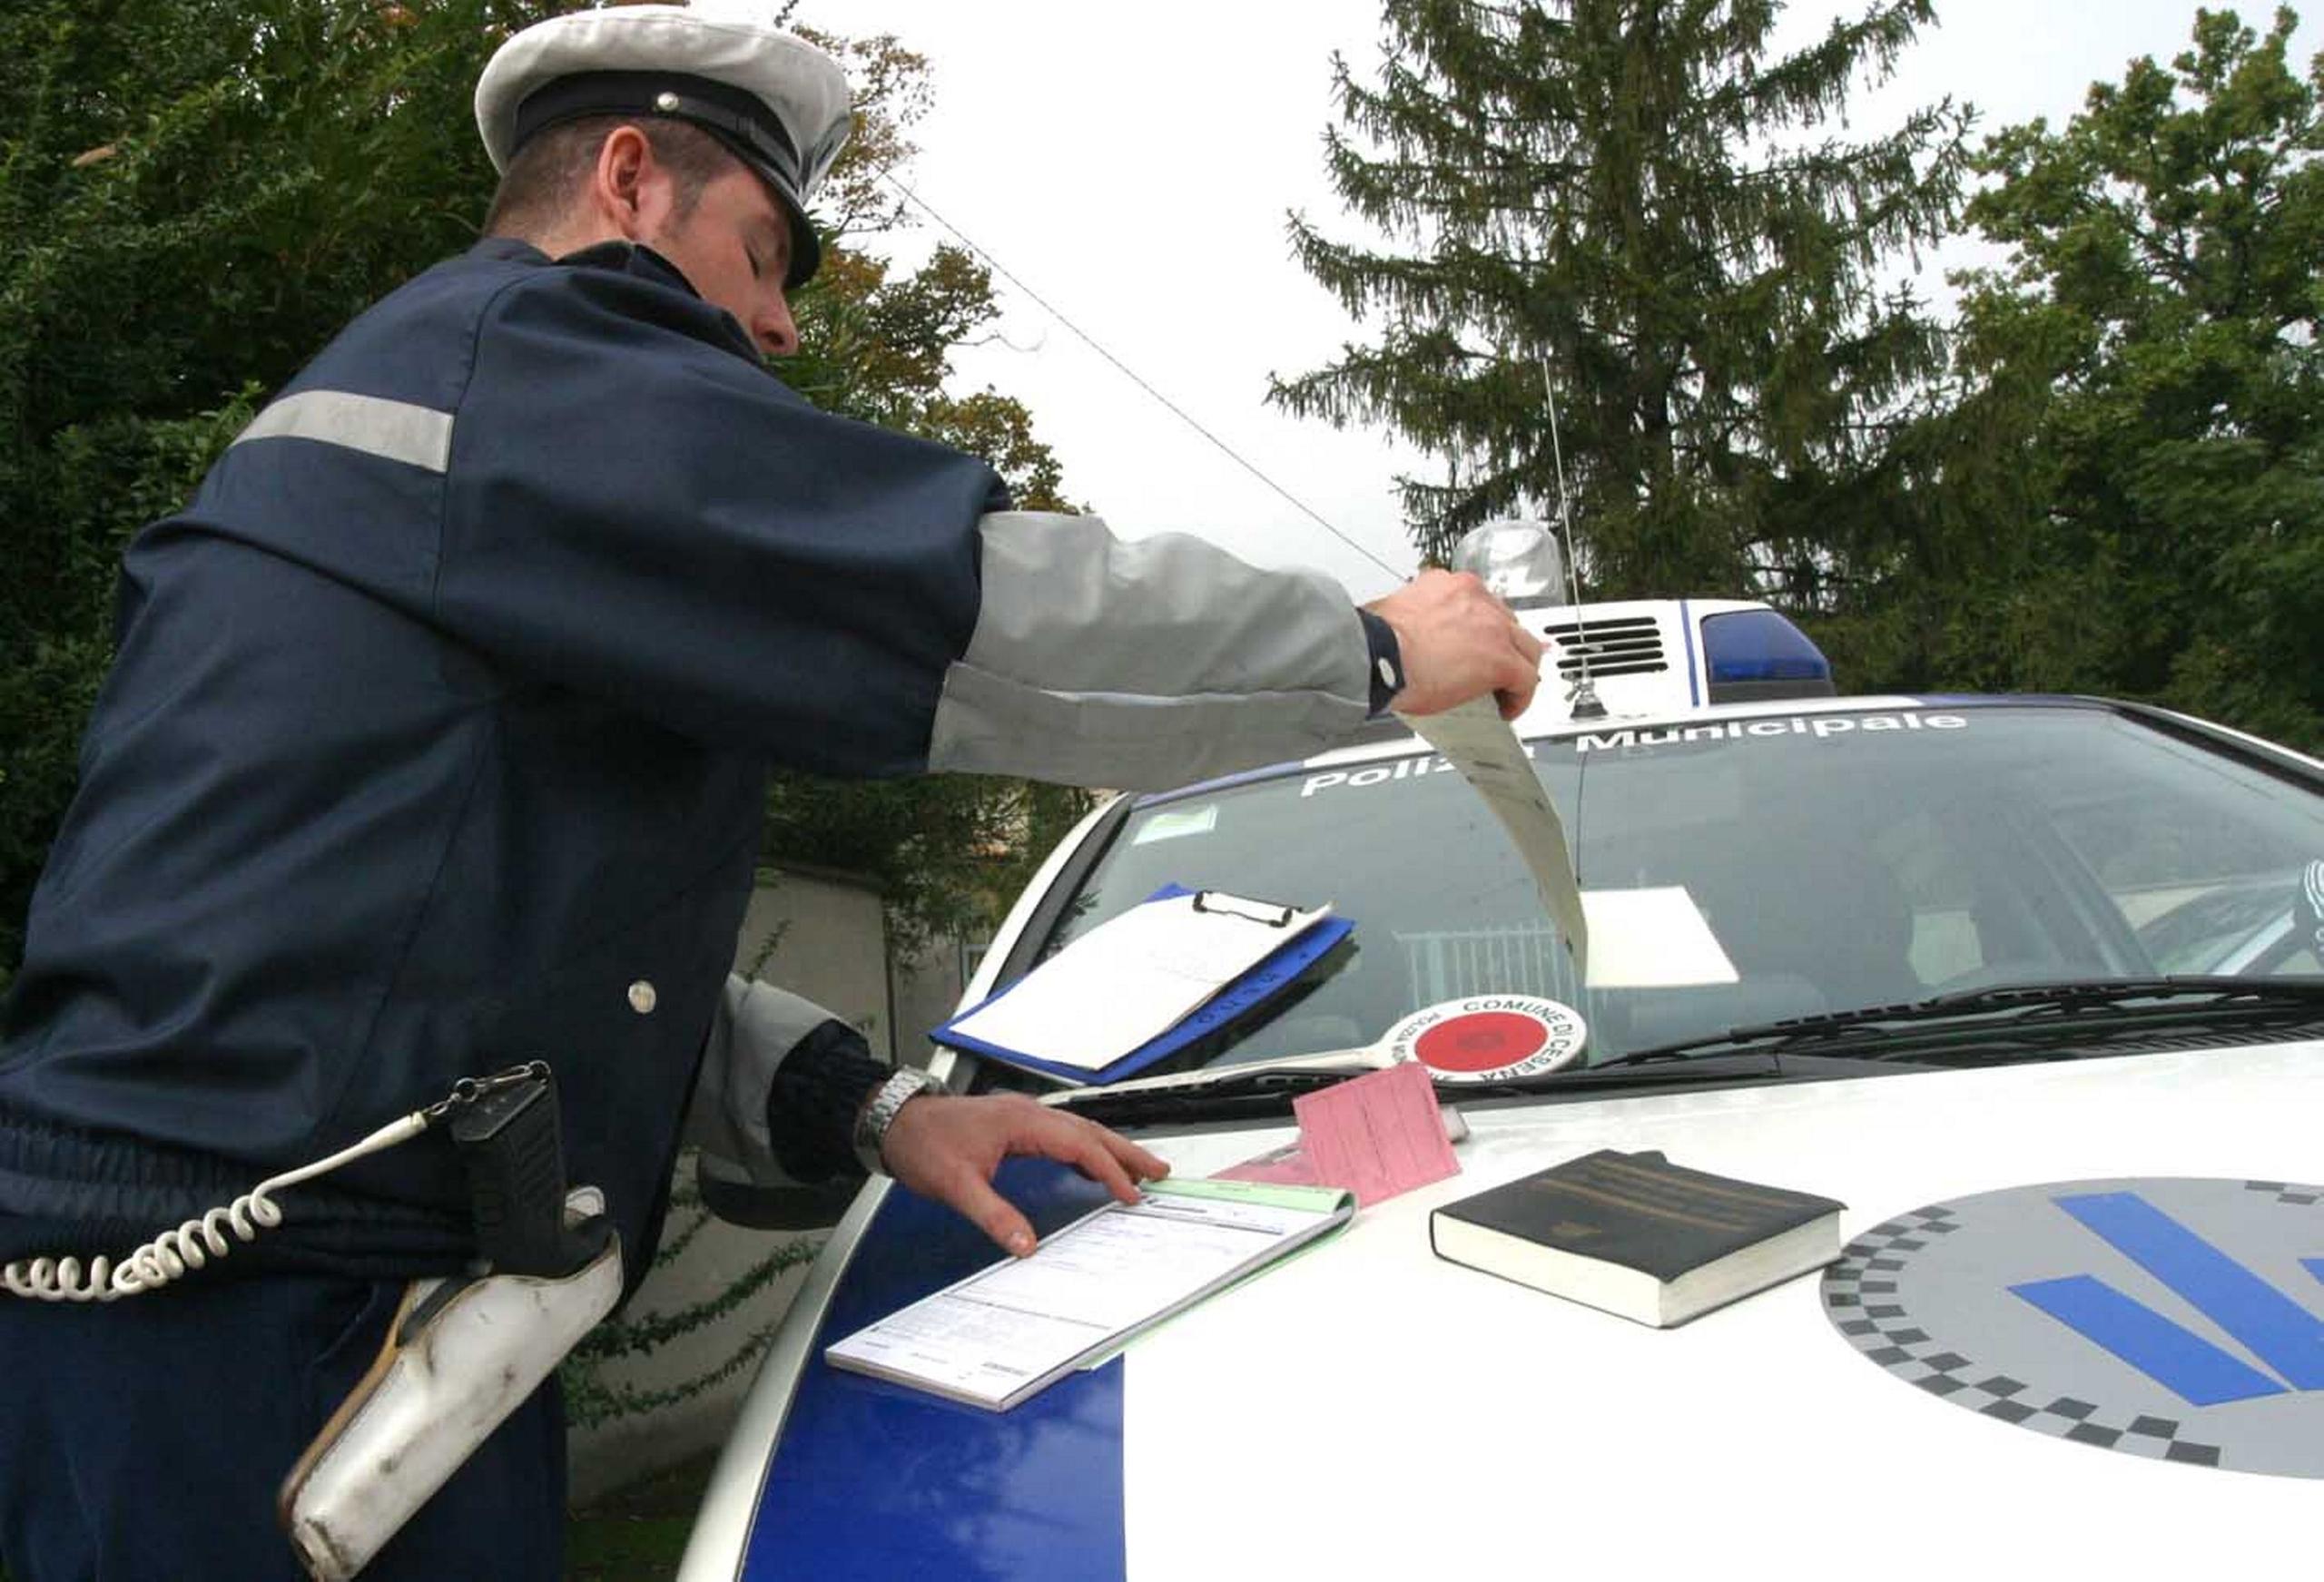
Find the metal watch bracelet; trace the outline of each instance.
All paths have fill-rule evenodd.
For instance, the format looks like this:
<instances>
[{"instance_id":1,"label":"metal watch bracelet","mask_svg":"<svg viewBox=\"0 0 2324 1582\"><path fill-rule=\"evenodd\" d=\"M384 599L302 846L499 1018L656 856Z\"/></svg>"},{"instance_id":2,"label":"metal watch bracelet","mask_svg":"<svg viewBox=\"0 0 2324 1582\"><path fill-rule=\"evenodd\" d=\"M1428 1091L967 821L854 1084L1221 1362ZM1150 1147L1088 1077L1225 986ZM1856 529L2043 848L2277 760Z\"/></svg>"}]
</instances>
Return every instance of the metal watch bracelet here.
<instances>
[{"instance_id":1,"label":"metal watch bracelet","mask_svg":"<svg viewBox=\"0 0 2324 1582\"><path fill-rule=\"evenodd\" d=\"M881 1151L888 1130L905 1102L924 1092L944 1092L942 1084L925 1071L909 1067L898 1069L882 1083L857 1115L852 1137L852 1150L867 1174L884 1174Z\"/></svg>"}]
</instances>

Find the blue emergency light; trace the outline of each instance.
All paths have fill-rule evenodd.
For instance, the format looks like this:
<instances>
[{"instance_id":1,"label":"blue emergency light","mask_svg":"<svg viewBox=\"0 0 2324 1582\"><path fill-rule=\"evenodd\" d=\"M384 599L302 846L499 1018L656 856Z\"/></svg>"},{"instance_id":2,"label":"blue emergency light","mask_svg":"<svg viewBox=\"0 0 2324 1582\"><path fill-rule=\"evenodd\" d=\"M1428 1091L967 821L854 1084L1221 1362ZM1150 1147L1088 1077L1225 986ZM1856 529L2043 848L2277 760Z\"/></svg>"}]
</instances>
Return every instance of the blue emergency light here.
<instances>
[{"instance_id":1,"label":"blue emergency light","mask_svg":"<svg viewBox=\"0 0 2324 1582\"><path fill-rule=\"evenodd\" d=\"M1824 697L1837 694L1830 663L1812 641L1786 617L1772 609L1759 608L1706 614L1700 624L1700 640L1708 672L1709 703L1716 704L1793 697Z\"/></svg>"}]
</instances>

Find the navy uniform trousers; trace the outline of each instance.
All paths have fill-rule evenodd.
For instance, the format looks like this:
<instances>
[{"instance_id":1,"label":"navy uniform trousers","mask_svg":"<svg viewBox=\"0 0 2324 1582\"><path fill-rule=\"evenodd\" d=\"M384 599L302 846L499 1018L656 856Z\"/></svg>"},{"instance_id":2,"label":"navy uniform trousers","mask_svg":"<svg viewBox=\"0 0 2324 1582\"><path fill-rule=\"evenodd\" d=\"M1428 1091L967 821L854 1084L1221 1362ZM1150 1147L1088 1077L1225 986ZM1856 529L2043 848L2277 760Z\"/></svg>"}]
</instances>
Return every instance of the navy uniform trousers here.
<instances>
[{"instance_id":1,"label":"navy uniform trousers","mask_svg":"<svg viewBox=\"0 0 2324 1582\"><path fill-rule=\"evenodd\" d=\"M305 1576L273 1512L281 1478L375 1359L405 1282L291 1274L236 1277L212 1270L162 1290L94 1307L0 1297L0 1554L10 1582L293 1582ZM557 1582L563 1572L563 1407L553 1378L516 1412L362 1572L363 1582Z\"/></svg>"}]
</instances>

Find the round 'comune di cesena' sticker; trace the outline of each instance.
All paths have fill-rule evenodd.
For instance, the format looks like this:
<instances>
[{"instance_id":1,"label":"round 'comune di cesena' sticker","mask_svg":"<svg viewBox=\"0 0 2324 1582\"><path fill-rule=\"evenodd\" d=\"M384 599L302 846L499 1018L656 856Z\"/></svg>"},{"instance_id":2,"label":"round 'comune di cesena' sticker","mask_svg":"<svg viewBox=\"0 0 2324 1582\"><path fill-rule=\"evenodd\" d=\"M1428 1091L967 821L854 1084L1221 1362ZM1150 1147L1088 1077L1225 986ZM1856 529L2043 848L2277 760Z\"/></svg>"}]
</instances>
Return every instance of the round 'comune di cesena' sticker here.
<instances>
[{"instance_id":1,"label":"round 'comune di cesena' sticker","mask_svg":"<svg viewBox=\"0 0 2324 1582\"><path fill-rule=\"evenodd\" d=\"M1385 1043L1394 1061L1419 1063L1443 1083L1499 1082L1551 1072L1579 1060L1586 1045L1587 1028L1581 1016L1564 1004L1541 997L1512 994L1486 994L1438 1003L1408 1016L1390 1029Z\"/></svg>"}]
</instances>

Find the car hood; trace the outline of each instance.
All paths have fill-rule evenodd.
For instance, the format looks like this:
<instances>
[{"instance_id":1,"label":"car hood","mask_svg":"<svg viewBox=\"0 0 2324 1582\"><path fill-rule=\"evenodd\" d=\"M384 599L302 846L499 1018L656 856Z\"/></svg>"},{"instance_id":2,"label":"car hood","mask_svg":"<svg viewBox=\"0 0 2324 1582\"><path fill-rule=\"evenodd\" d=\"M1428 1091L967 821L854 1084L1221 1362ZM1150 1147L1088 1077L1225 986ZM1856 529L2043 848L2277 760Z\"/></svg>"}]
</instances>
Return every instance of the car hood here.
<instances>
[{"instance_id":1,"label":"car hood","mask_svg":"<svg viewBox=\"0 0 2324 1582\"><path fill-rule=\"evenodd\" d=\"M1667 1576L1793 1563L1841 1541L1890 1575L2194 1574L2287 1552L2309 1536L2324 1471L2324 1196L2315 1116L2324 1113L2324 1043L2308 1042L1962 1072L1472 1109L1458 1177L1368 1209L1335 1241L1201 1307L1008 1414L994 1416L833 1371L820 1345L984 1262L987 1252L903 1192L872 1188L849 1214L778 1342L714 1482L684 1577L970 1576L1164 1578L1300 1574L1526 1576L1618 1565ZM1676 1164L1840 1198L1851 1255L1828 1274L1797 1280L1662 1331L1435 1259L1431 1208L1594 1148L1660 1149ZM1180 1174L1204 1175L1288 1138L1285 1129L1149 1137ZM1057 1172L1019 1168L1007 1184L1054 1219L1088 1200ZM2073 1217L2074 1206L2101 1201L2165 1223L2163 1248ZM2046 1283L2102 1293L2077 1328L2020 1294Z\"/></svg>"}]
</instances>

